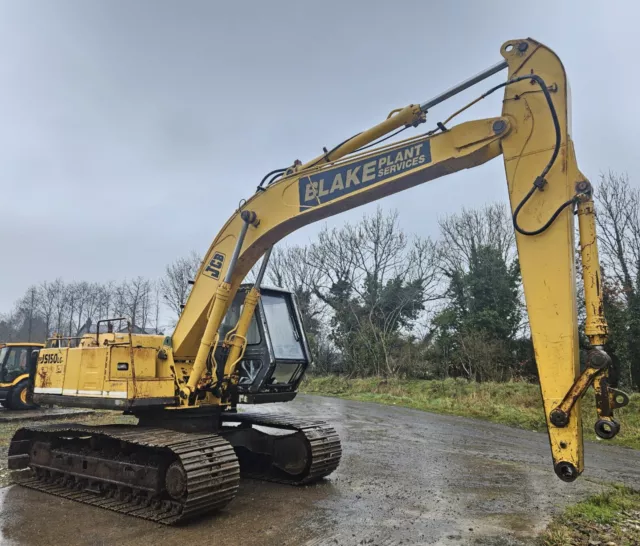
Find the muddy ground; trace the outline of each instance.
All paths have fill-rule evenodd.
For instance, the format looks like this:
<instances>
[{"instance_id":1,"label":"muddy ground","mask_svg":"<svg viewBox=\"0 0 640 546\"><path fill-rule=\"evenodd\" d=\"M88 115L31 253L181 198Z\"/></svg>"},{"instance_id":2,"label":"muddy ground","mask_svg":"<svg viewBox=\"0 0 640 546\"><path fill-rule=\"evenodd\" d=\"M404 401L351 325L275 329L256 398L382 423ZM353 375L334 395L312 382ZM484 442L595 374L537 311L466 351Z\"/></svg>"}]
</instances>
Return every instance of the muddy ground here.
<instances>
[{"instance_id":1,"label":"muddy ground","mask_svg":"<svg viewBox=\"0 0 640 546\"><path fill-rule=\"evenodd\" d=\"M469 419L337 399L301 395L291 404L271 406L271 410L324 418L335 425L343 440L344 454L340 468L321 484L299 488L244 480L237 497L224 511L174 529L14 486L0 489L0 544L12 545L61 544L68 546L84 545L203 544L232 546L329 545L411 545L415 544L472 545L507 545L534 544L534 537L558 509L602 489L604 482L620 482L640 487L640 451L586 443L586 470L581 480L567 485L554 476L546 435Z\"/></svg>"}]
</instances>

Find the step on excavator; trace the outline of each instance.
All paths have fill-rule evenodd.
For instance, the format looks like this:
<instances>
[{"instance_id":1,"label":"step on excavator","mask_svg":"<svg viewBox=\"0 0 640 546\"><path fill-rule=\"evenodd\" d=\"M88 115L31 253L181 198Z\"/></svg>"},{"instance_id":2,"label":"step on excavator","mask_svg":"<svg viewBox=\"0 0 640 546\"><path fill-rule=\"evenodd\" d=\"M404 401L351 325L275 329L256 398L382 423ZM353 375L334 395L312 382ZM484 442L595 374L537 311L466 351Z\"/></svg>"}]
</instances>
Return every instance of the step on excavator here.
<instances>
[{"instance_id":1,"label":"step on excavator","mask_svg":"<svg viewBox=\"0 0 640 546\"><path fill-rule=\"evenodd\" d=\"M306 163L272 171L230 217L210 246L173 334L167 337L114 330L114 319L106 319L96 333L40 350L33 394L36 403L120 410L139 419L136 425L91 426L62 424L23 427L15 433L9 448L8 463L19 483L37 490L170 525L226 506L236 494L241 475L295 485L307 484L327 476L338 467L342 450L336 430L321 420L295 419L284 413L238 411L238 405L292 401L311 359L296 299L291 292L260 288L271 249L280 240L302 226L441 177L503 156L527 308L555 472L559 478L570 483L584 471L580 399L592 385L597 403L596 435L612 439L620 430L613 411L629 403L627 395L608 384L610 357L602 350L607 339L591 184L578 168L570 131L569 88L563 64L550 49L532 39L516 39L503 44L499 63L424 103L394 110L379 124L348 139ZM428 110L460 92L506 69L506 78L428 132L382 145L383 141L424 124ZM586 308L586 334L591 345L583 371L579 363L573 216L577 216ZM450 125L451 120L481 99L501 89L504 94L501 116ZM243 278L263 257L254 285L242 285Z\"/></svg>"}]
</instances>

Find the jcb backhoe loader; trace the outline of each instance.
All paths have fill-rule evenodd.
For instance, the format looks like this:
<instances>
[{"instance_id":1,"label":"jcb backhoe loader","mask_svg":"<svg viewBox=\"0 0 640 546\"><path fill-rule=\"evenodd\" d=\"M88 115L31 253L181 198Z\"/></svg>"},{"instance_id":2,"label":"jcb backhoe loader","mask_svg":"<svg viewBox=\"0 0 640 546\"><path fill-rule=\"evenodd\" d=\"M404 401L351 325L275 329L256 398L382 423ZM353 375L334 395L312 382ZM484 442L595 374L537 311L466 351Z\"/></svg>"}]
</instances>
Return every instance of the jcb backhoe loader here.
<instances>
[{"instance_id":1,"label":"jcb backhoe loader","mask_svg":"<svg viewBox=\"0 0 640 546\"><path fill-rule=\"evenodd\" d=\"M0 344L0 404L7 409L16 410L32 409L36 407L32 399L35 356L44 345L40 343L26 343L9 342Z\"/></svg>"},{"instance_id":2,"label":"jcb backhoe loader","mask_svg":"<svg viewBox=\"0 0 640 546\"><path fill-rule=\"evenodd\" d=\"M532 39L516 39L503 44L499 63L427 102L395 110L379 124L348 139L306 163L272 171L230 217L210 246L174 333L170 337L109 332L83 336L79 347L58 346L41 350L35 382L35 401L59 405L119 409L139 417L138 425L93 427L68 424L22 428L14 434L9 451L10 469L30 469L19 478L23 485L75 500L164 523L174 523L225 506L237 492L240 474L292 484L305 484L327 475L337 468L342 452L336 432L323 421L303 421L284 416L237 412L237 405L291 400L311 359L294 296L286 291L259 290L272 246L286 235L310 223L503 155L525 295L555 471L562 480L574 481L583 470L583 449L579 399L592 384L596 393L598 418L594 428L601 438L611 438L620 430L612 411L628 402L627 396L607 385L610 357L602 350L608 334L604 317L591 184L578 168L570 133L569 88L563 65L551 50ZM502 115L454 125L448 124L458 112L429 132L376 148L384 140L424 123L429 108L505 69L507 78L478 97L504 90ZM584 371L579 370L574 253L574 212L578 218L586 304L586 333L591 345ZM242 279L263 256L255 285L241 288Z\"/></svg>"}]
</instances>

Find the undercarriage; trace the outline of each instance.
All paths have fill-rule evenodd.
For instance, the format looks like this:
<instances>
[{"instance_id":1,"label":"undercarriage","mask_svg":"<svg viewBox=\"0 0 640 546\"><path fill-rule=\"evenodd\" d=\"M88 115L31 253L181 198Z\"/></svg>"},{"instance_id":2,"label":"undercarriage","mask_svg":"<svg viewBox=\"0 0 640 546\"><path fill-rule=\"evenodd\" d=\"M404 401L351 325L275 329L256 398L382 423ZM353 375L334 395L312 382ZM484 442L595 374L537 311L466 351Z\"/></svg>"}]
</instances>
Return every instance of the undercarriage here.
<instances>
[{"instance_id":1,"label":"undercarriage","mask_svg":"<svg viewBox=\"0 0 640 546\"><path fill-rule=\"evenodd\" d=\"M22 470L14 473L14 478L21 485L73 500L165 524L173 524L224 508L237 494L240 476L297 485L307 484L327 476L337 468L341 455L340 439L334 429L323 422L301 420L279 415L243 413L231 413L221 415L218 433L187 432L137 425L116 425L97 427L81 425L25 427L15 433L9 449L9 470Z\"/></svg>"}]
</instances>

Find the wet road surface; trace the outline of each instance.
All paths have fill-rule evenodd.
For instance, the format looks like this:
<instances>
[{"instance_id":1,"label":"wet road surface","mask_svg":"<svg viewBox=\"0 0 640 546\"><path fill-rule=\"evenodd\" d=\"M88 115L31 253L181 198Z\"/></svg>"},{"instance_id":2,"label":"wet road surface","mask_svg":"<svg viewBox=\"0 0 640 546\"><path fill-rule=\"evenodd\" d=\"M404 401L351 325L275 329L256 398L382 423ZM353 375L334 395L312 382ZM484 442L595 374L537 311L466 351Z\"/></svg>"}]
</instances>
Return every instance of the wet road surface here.
<instances>
[{"instance_id":1,"label":"wet road surface","mask_svg":"<svg viewBox=\"0 0 640 546\"><path fill-rule=\"evenodd\" d=\"M4 408L0 408L0 423L7 423L34 420L41 421L58 419L62 417L73 416L81 417L95 414L95 411L88 409L62 408L38 408L34 409L26 410L12 410Z\"/></svg>"},{"instance_id":2,"label":"wet road surface","mask_svg":"<svg viewBox=\"0 0 640 546\"><path fill-rule=\"evenodd\" d=\"M334 424L343 441L343 458L339 469L322 483L301 488L244 480L235 500L223 511L179 527L167 527L14 486L0 489L0 545L63 544L67 546L93 545L196 544L233 546L328 545L403 545L426 544L459 545L528 545L556 510L601 489L602 483L611 481L640 486L640 451L586 443L586 468L582 478L572 484L564 484L554 475L545 434L522 431L477 420L426 413L414 410L321 397L300 395L293 403L269 406L270 411L287 412L304 417L318 416Z\"/></svg>"}]
</instances>

